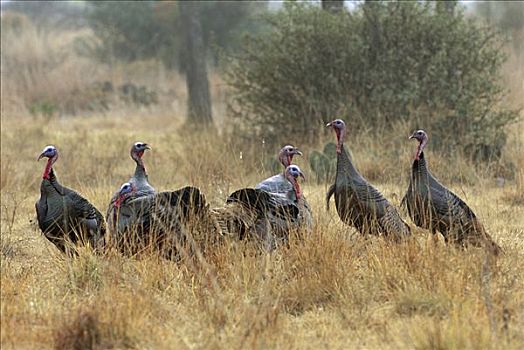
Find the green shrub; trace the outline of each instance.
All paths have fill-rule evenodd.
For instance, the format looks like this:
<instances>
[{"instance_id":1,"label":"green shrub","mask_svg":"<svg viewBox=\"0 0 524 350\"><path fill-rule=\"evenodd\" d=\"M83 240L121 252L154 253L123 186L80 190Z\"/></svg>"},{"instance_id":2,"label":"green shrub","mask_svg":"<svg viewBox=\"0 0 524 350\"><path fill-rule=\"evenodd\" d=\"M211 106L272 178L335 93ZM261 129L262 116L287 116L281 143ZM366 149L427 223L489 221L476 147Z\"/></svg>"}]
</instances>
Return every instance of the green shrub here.
<instances>
[{"instance_id":1,"label":"green shrub","mask_svg":"<svg viewBox=\"0 0 524 350\"><path fill-rule=\"evenodd\" d=\"M125 61L132 61L153 58L157 58L168 68L179 68L184 72L184 61L188 59L183 48L184 33L187 29L182 21L179 6L183 6L183 2L165 1L143 1L131 2L125 6L117 2L111 1L90 1L89 6L88 22L99 41L84 41L77 44L79 50L84 53L95 56L104 62L110 62L114 59ZM241 33L246 32L253 32L257 30L250 20L251 15L264 10L267 6L266 2L255 2L243 1L239 2L209 1L195 2L198 19L201 23L204 43L206 47L216 46L229 52L234 49ZM209 51L214 63L216 59L216 51Z\"/></svg>"},{"instance_id":2,"label":"green shrub","mask_svg":"<svg viewBox=\"0 0 524 350\"><path fill-rule=\"evenodd\" d=\"M56 114L58 110L57 106L52 102L48 100L44 99L43 100L39 100L33 103L28 107L29 111L32 116L42 116L47 119L49 119L56 115Z\"/></svg>"},{"instance_id":3,"label":"green shrub","mask_svg":"<svg viewBox=\"0 0 524 350\"><path fill-rule=\"evenodd\" d=\"M353 11L334 14L306 4L287 4L282 11L263 17L272 29L255 37L250 35L243 44L241 56L232 58L226 79L233 90L233 97L229 109L239 130L247 137L257 136L278 144L290 139L300 142L317 142L325 132L324 123L335 116L344 118L351 129L359 131L388 127L401 120L412 129L425 128L432 136L432 147L450 152L459 149L478 159L487 159L499 155L505 142L504 126L517 119L517 111L506 109L499 104L505 92L499 80L499 71L504 58L501 48L502 42L495 31L472 19L465 18L461 9L444 10L430 2L366 2Z\"/></svg>"}]
</instances>

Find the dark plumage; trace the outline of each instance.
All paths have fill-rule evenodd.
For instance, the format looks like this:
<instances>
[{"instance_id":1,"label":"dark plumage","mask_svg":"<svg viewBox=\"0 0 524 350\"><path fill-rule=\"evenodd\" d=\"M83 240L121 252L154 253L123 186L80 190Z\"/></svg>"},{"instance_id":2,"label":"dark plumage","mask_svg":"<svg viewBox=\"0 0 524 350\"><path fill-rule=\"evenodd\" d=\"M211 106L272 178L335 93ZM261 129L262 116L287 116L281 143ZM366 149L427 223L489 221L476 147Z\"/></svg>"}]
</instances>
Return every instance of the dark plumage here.
<instances>
[{"instance_id":1,"label":"dark plumage","mask_svg":"<svg viewBox=\"0 0 524 350\"><path fill-rule=\"evenodd\" d=\"M270 251L275 249L279 244L288 242L290 230L297 229L311 230L312 225L311 210L303 198L297 177L305 177L297 165L289 165L285 171L285 178L293 190L284 193L268 192L261 189L246 188L234 192L227 198L225 210L216 210L219 216L219 222L222 226L222 231L241 239L248 237L253 237L261 243L264 249Z\"/></svg>"},{"instance_id":2,"label":"dark plumage","mask_svg":"<svg viewBox=\"0 0 524 350\"><path fill-rule=\"evenodd\" d=\"M68 250L68 241L73 244L90 242L88 243L94 248L98 248L103 241L106 229L104 220L102 215L91 203L76 192L61 185L58 181L52 167L58 158L58 152L56 148L50 145L44 148L38 159L39 160L44 157L48 158L47 164L44 171L40 189L41 195L35 206L39 226L45 237L64 253Z\"/></svg>"},{"instance_id":3,"label":"dark plumage","mask_svg":"<svg viewBox=\"0 0 524 350\"><path fill-rule=\"evenodd\" d=\"M437 231L442 234L447 242L453 242L460 245L485 245L492 253L497 254L501 251L500 247L493 241L477 218L474 213L462 199L445 187L432 175L427 166L423 151L428 141L428 136L424 130L419 130L414 132L410 138L416 139L419 143L412 168L409 186L406 194L402 201L406 206L412 220L419 227L430 230L434 235Z\"/></svg>"},{"instance_id":4,"label":"dark plumage","mask_svg":"<svg viewBox=\"0 0 524 350\"><path fill-rule=\"evenodd\" d=\"M346 133L346 127L344 121L338 119L326 124L333 128L337 137L337 167L335 183L331 186L326 196L327 207L329 210L329 203L330 199L334 194L337 211L342 221L347 224L356 227L358 231L364 234L372 234L376 235L380 234L395 239L400 239L408 236L410 232L409 226L401 219L397 211L382 194L364 179L354 166L343 145Z\"/></svg>"},{"instance_id":5,"label":"dark plumage","mask_svg":"<svg viewBox=\"0 0 524 350\"><path fill-rule=\"evenodd\" d=\"M204 196L197 188L188 186L175 191L163 192L136 197L137 186L126 182L121 188L115 201L115 209L108 221L112 232L111 243L124 253L135 254L141 250L148 248L153 248L159 251L165 258L179 258L184 251L194 253L197 249L205 249L205 243L218 238L217 226L210 215L208 205Z\"/></svg>"}]
</instances>

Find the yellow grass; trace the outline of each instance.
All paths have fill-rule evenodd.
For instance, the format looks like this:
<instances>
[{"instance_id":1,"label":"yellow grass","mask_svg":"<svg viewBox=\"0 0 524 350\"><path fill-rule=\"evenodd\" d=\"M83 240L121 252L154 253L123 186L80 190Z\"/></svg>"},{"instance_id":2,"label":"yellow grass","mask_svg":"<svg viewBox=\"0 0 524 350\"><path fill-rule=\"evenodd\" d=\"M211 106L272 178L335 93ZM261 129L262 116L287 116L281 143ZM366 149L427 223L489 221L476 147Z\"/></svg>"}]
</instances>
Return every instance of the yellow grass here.
<instances>
[{"instance_id":1,"label":"yellow grass","mask_svg":"<svg viewBox=\"0 0 524 350\"><path fill-rule=\"evenodd\" d=\"M433 241L424 230L414 228L414 240L404 245L390 245L379 239L364 240L352 229L341 224L334 210L326 214L324 199L326 185L304 184L304 191L313 208L315 219L314 234L303 241L292 240L290 248L264 255L241 243L228 241L217 246L197 264L168 262L153 256L127 258L114 253L96 256L85 250L74 260L66 259L41 234L34 224L34 202L38 199L40 178L44 165L35 160L45 144L55 144L62 153L55 167L61 183L77 190L104 212L111 195L132 173L134 165L128 155L131 142L139 140L151 143L154 150L145 157L151 181L158 190L175 189L188 184L199 186L214 206L221 205L228 193L243 186L251 186L268 174L258 170L254 158L239 156L241 149L226 139L182 130L179 117L138 114L121 117L103 117L43 120L2 118L1 183L1 345L3 349L36 348L151 348L160 349L185 348L374 349L522 349L524 345L524 230L523 203L512 200L518 195L517 181L507 181L502 188L489 178L476 179L474 187L455 182L451 187L467 201L506 253L496 261L489 261L481 249L458 250ZM398 165L405 172L401 178L383 173L376 185L397 206L405 190L413 144L400 142L402 159L383 159L384 166ZM357 161L365 163L369 150L364 138L350 144ZM296 162L307 171L307 159L299 158ZM437 155L429 154L431 164L441 162ZM366 172L380 172L368 165ZM445 177L435 164L434 172ZM373 152L384 146L377 144Z\"/></svg>"},{"instance_id":2,"label":"yellow grass","mask_svg":"<svg viewBox=\"0 0 524 350\"><path fill-rule=\"evenodd\" d=\"M79 191L104 213L112 193L129 178L135 166L127 154L131 143L138 140L150 143L154 149L144 157L151 181L158 190L176 189L188 184L200 187L214 207L222 205L228 193L272 175L262 170L259 159L277 151L265 148L260 139L243 146L225 137L182 128L185 102L184 80L177 74L164 71L155 61L109 67L75 55L71 46L75 38L92 36L91 32L48 33L25 22L22 36L2 33L1 206L1 293L0 346L4 349L100 349L113 348L184 349L188 348L225 349L267 348L290 349L524 349L524 123L512 126L501 164L510 164L515 171L501 171L499 179L492 179L493 169L474 168L460 157L446 158L428 148L428 159L435 175L469 203L505 254L496 261L488 260L481 249L458 250L433 241L426 231L413 227L414 239L403 245L390 245L379 239L362 239L355 230L342 224L333 209L326 214L324 198L328 185L307 182L302 186L314 212L315 224L312 236L269 255L258 252L250 246L229 240L212 248L202 261L174 263L149 255L129 259L113 252L99 257L84 249L76 260L67 259L42 236L35 223L34 203L38 198L43 164L35 160L46 144L56 144L61 154L55 167L60 183ZM348 143L359 168L397 207L406 188L414 145L406 140L410 130L398 124L390 130L369 135L348 135ZM91 97L72 94L104 79L116 85L131 82L168 92L169 103L141 111L122 108L100 116L68 118L28 116L28 109L34 101L49 100L58 104L81 104ZM513 91L506 102L521 108L524 91L521 56L512 55L504 73ZM215 121L223 127L225 90L218 75L211 76ZM314 146L298 145L306 154L295 161L313 179L306 157Z\"/></svg>"}]
</instances>

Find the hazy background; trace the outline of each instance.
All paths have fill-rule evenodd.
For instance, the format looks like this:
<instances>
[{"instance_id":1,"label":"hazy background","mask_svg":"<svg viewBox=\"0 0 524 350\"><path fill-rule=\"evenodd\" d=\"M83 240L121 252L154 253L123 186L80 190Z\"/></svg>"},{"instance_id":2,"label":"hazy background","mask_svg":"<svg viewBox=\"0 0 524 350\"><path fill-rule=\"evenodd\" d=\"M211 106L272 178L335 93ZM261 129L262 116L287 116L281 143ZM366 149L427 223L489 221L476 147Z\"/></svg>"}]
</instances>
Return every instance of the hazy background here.
<instances>
[{"instance_id":1,"label":"hazy background","mask_svg":"<svg viewBox=\"0 0 524 350\"><path fill-rule=\"evenodd\" d=\"M93 1L57 2L46 1L34 2L2 1L2 116L53 115L64 117L108 113L129 109L171 114L174 118L183 118L187 110L186 65L198 64L187 48L191 27L186 22L188 16L194 16L198 23L197 36L202 37L203 45L194 55L204 57L211 95L212 117L219 128L230 115L223 106L230 101L229 85L223 81L224 73L232 63L232 59L246 50L246 37L257 38L274 30L267 14L275 15L284 10L286 2L230 2L208 1L201 3L186 4L190 13L186 15L184 7L175 2L97 2ZM456 12L465 12L464 17L476 17L479 22L487 23L499 32L501 40L507 40L502 47L508 58L502 66L505 88L510 89L508 103L517 105L522 96L523 36L524 9L521 2L458 2ZM362 16L365 1L344 1L345 9L355 16ZM302 2L320 7L321 1Z\"/></svg>"},{"instance_id":2,"label":"hazy background","mask_svg":"<svg viewBox=\"0 0 524 350\"><path fill-rule=\"evenodd\" d=\"M524 88L523 39L524 2L256 2L92 2L2 2L1 39L1 128L0 343L2 348L106 349L110 348L309 349L524 349L524 216L524 149L522 113ZM151 183L159 192L191 185L199 187L212 207L222 207L228 194L282 171L274 156L283 144L296 144L305 154L294 159L308 177L301 185L315 216L312 236L290 239L290 247L263 255L245 241L225 240L222 245L212 246L196 261L170 262L148 253L129 258L113 252L98 256L84 248L77 259L67 259L43 236L34 221L44 163L35 161L45 144L55 144L62 155L54 166L60 183L77 191L104 213L113 193L130 177L135 165L129 157L130 144L139 140L153 145L144 157ZM349 129L345 144L360 172L397 208L407 188L416 143L407 139L415 128L425 128L431 139L425 151L433 175L467 202L505 254L492 262L480 248L458 249L436 241L429 231L417 228L400 209L400 214L412 228L413 239L405 245L391 245L379 237L363 237L340 220L334 208L326 212L325 195L335 175L334 136L324 124L335 117L345 118Z\"/></svg>"},{"instance_id":3,"label":"hazy background","mask_svg":"<svg viewBox=\"0 0 524 350\"><path fill-rule=\"evenodd\" d=\"M54 118L68 118L140 116L145 121L153 115L193 128L212 129L235 140L267 170L275 169L272 154L284 143L294 143L322 150L330 134L321 126L334 117L347 118L354 135L381 134L383 141L392 143L382 155L386 158L395 157L405 135L417 128L426 128L432 137L432 147L446 156L459 154L485 169L487 163L491 176L514 179L518 167L513 152L503 152L506 145L522 150L522 123L518 122L524 94L524 4L520 2L441 2L391 3L358 1L244 2L96 2L20 2L2 2L2 119L35 118L47 123ZM312 169L329 169L329 155L316 154L308 159ZM328 178L330 169L317 171L317 178ZM260 155L259 144L267 145L267 150Z\"/></svg>"}]
</instances>

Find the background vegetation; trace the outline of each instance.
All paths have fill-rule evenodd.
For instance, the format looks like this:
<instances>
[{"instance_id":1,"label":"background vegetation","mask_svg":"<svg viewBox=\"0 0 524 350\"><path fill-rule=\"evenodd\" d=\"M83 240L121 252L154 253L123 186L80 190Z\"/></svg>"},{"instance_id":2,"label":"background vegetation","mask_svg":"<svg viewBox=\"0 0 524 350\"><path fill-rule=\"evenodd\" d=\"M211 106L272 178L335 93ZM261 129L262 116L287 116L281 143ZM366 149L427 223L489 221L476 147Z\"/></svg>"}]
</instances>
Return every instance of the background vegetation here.
<instances>
[{"instance_id":1,"label":"background vegetation","mask_svg":"<svg viewBox=\"0 0 524 350\"><path fill-rule=\"evenodd\" d=\"M382 65L396 69L392 77L363 60L369 76L358 72L348 78L385 79L370 90L376 106L356 102L350 85L346 94L349 105L324 102L332 95L323 90L302 100L311 110L295 105L305 118L317 117L304 134L297 112L279 129L261 127L267 118L254 118L249 105L244 105L247 120L227 110L240 111L234 101L250 90L237 90L223 72L238 69L235 62L260 43L267 45L276 37L290 44L282 47L291 57L283 55L269 45L266 53L278 56L264 72L299 72L306 63L312 70L292 79L308 79L333 90L333 96L343 102L341 88L330 79L323 83L321 73L328 65L323 61L314 66L309 57L334 57L335 46L327 45L332 40L348 50L350 44L364 50L374 28L365 26L366 9L349 4L350 13L338 15L300 6L248 9L245 19L225 17L224 24L239 22L220 40L219 29L204 30L214 122L218 132L185 128L187 95L184 73L178 58L182 38L176 28L176 5L156 2L145 5L153 13L143 16L171 32L174 46L134 44L138 52L134 58L117 57L94 27L92 13L101 5L81 3L18 3L2 4L1 137L0 343L2 348L231 348L520 349L524 347L523 243L524 239L524 130L522 121L499 127L493 135L472 128L471 116L449 108L449 114L436 113L452 94L441 89L456 89L457 80L437 80L438 89L424 102L409 81L428 87L418 74L409 79L401 74L412 74L404 61L388 66L389 59L396 59L390 39L415 52L425 47L420 40L442 34L382 31L404 25L397 17L385 15L394 10L429 31L449 29L449 37L435 42L435 53L454 52L480 73L465 72L470 91L510 89L496 104L457 92L462 105L491 106L485 117L496 125L522 106L524 66L516 39L522 38L522 25L503 26L501 20L522 10L509 2L493 5L487 19L470 17L483 12L472 5L463 15L458 4L453 18L447 18L432 8L379 6L369 14L378 18L380 43L386 50L365 49ZM214 207L221 206L230 191L253 184L279 170L270 169L280 142L296 144L305 154L295 160L309 178L303 187L315 214L314 234L303 241L292 240L291 247L267 256L246 245L228 241L214 248L203 259L176 264L148 255L126 258L114 253L96 257L86 250L77 260L67 260L41 235L35 224L34 202L38 199L43 164L34 161L44 145L55 144L62 153L55 169L62 184L78 190L104 212L113 192L129 177L134 167L127 150L138 139L154 146L146 161L151 181L159 191L192 185L200 187ZM436 176L467 201L506 254L496 261L487 260L482 250L461 251L433 241L426 231L414 228L414 241L402 246L389 246L380 240L362 240L354 230L341 224L334 210L326 213L324 196L331 179L332 135L323 130L324 121L343 114L350 125L348 144L358 167L397 207L406 188L415 145L407 141L407 135L425 119L424 107L432 117L427 157ZM501 32L487 41L500 46L499 52L476 53L474 59L452 46L459 43L470 50L485 35L495 29ZM478 162L464 148L473 139L492 148L502 146L500 157ZM449 66L445 57L437 54L425 61L444 75ZM303 41L282 37L283 30L319 41L320 51ZM450 136L443 118L452 113L463 117ZM287 82L278 78L273 86L294 101ZM491 70L476 65L489 53L497 65ZM392 102L403 98L414 102L405 111ZM339 62L358 62L359 57L345 51ZM315 169L316 159L327 159L328 171ZM407 91L407 96L386 93L388 86ZM312 50L308 56L298 56L298 47ZM507 141L500 143L496 135L503 130ZM286 102L274 93L275 107ZM172 52L173 61L164 59L163 52ZM155 54L138 54L144 46ZM364 114L364 108L377 109L377 113ZM437 72L428 71L428 77L441 78ZM126 12L131 25L137 18ZM466 44L461 33L472 35ZM241 38L251 32L249 41Z\"/></svg>"},{"instance_id":2,"label":"background vegetation","mask_svg":"<svg viewBox=\"0 0 524 350\"><path fill-rule=\"evenodd\" d=\"M434 146L449 153L458 149L479 160L500 157L506 136L503 127L516 120L518 111L500 104L505 92L500 77L500 70L505 56L501 49L503 43L494 29L467 18L460 8L451 12L430 2L367 2L353 11L334 14L307 4L288 4L283 11L265 18L272 28L266 34L253 37L243 48L241 55L230 68L228 78L235 91L232 109L239 123L245 126L243 134L265 137L278 144L298 132L301 142L316 142L323 131L316 126L335 115L350 121L350 128L356 132L383 127L389 127L398 122L405 122L412 128L430 129Z\"/></svg>"}]
</instances>

